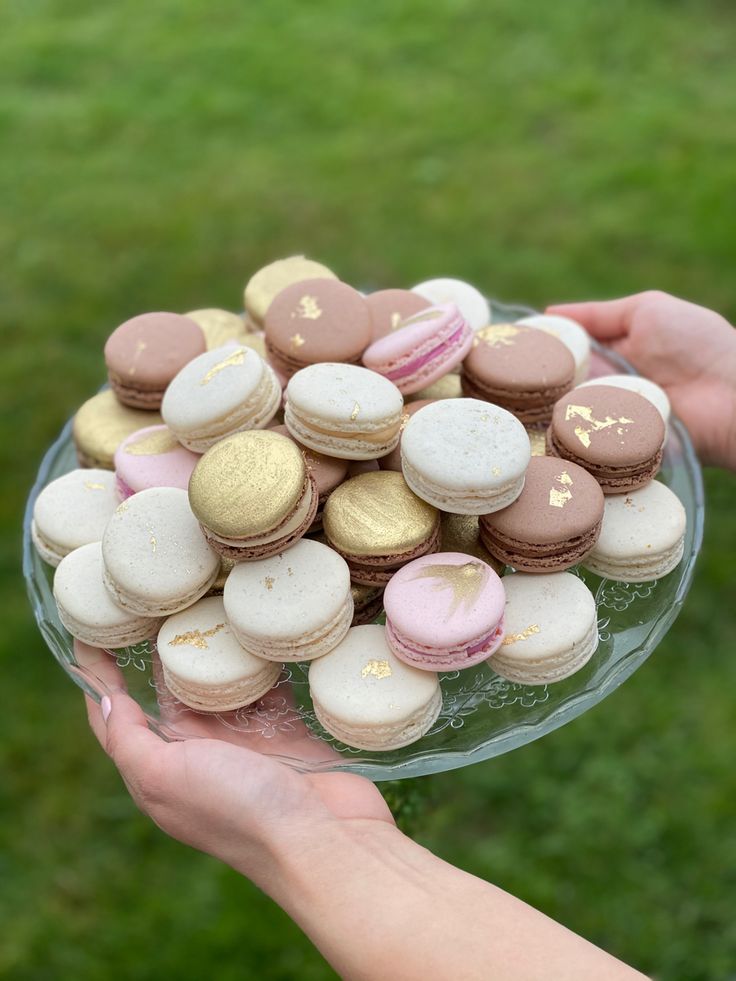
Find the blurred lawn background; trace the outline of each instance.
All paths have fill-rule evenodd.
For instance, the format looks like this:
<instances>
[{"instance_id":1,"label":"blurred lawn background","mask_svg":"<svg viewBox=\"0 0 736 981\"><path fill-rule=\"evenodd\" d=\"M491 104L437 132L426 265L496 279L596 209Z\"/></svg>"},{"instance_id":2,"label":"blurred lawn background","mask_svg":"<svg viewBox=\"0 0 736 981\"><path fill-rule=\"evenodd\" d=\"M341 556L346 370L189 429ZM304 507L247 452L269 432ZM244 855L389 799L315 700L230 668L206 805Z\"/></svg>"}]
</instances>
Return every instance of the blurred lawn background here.
<instances>
[{"instance_id":1,"label":"blurred lawn background","mask_svg":"<svg viewBox=\"0 0 736 981\"><path fill-rule=\"evenodd\" d=\"M499 298L541 305L555 300L611 296L657 286L735 316L736 8L725 2L447 0L370 3L216 0L93 3L89 0L25 0L0 11L0 163L3 357L0 366L2 593L3 714L0 747L0 974L16 980L198 978L316 981L334 976L310 944L273 904L227 869L168 840L137 812L86 727L81 697L47 653L30 617L19 569L20 512L42 453L66 419L103 379L101 348L109 329L141 310L238 307L248 274L273 258L304 250L358 286L402 286L440 274L463 276ZM688 606L654 657L606 703L557 733L500 759L416 783L409 798L412 833L443 857L506 888L657 978L722 979L736 977L736 822L734 605L735 477L711 473L706 544Z\"/></svg>"}]
</instances>

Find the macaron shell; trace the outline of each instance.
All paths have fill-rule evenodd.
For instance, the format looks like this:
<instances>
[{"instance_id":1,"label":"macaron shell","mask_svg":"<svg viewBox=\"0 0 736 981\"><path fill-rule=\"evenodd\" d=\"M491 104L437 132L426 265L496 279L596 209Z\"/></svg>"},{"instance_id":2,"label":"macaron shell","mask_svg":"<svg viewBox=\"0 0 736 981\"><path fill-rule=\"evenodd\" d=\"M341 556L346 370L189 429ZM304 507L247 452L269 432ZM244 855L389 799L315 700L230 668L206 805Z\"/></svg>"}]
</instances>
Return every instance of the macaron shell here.
<instances>
[{"instance_id":1,"label":"macaron shell","mask_svg":"<svg viewBox=\"0 0 736 981\"><path fill-rule=\"evenodd\" d=\"M400 426L400 435L398 444L391 452L377 461L379 467L383 470L389 470L398 472L402 472L401 457L401 436L412 415L420 409L427 405L431 404L435 400L431 399L424 399L405 403Z\"/></svg>"},{"instance_id":2,"label":"macaron shell","mask_svg":"<svg viewBox=\"0 0 736 981\"><path fill-rule=\"evenodd\" d=\"M504 613L505 597L502 582L492 568L479 560L460 553L439 553L419 558L404 566L393 576L384 593L384 606L387 617L395 628L418 645L439 650L468 644L474 640L488 635L497 627Z\"/></svg>"},{"instance_id":3,"label":"macaron shell","mask_svg":"<svg viewBox=\"0 0 736 981\"><path fill-rule=\"evenodd\" d=\"M245 323L242 316L229 311L217 308L206 308L187 312L183 315L198 324L204 335L207 349L212 350L232 341L241 342L247 333Z\"/></svg>"},{"instance_id":4,"label":"macaron shell","mask_svg":"<svg viewBox=\"0 0 736 981\"><path fill-rule=\"evenodd\" d=\"M506 634L502 645L488 663L504 678L521 684L541 684L561 680L582 667L597 649L597 611L594 597L583 581L571 573L559 572L546 575L528 575L520 572L503 578L506 595L505 620Z\"/></svg>"},{"instance_id":5,"label":"macaron shell","mask_svg":"<svg viewBox=\"0 0 736 981\"><path fill-rule=\"evenodd\" d=\"M491 322L491 311L488 302L480 291L470 284L458 279L448 278L440 278L422 282L412 287L412 291L424 297L434 304L453 303L458 307L469 324L474 331L480 330Z\"/></svg>"},{"instance_id":6,"label":"macaron shell","mask_svg":"<svg viewBox=\"0 0 736 981\"><path fill-rule=\"evenodd\" d=\"M86 401L75 414L73 424L73 437L80 465L88 467L95 467L112 470L114 466L114 453L121 442L129 435L147 426L162 424L162 419L158 412L135 409L121 403L112 390L106 389Z\"/></svg>"},{"instance_id":7,"label":"macaron shell","mask_svg":"<svg viewBox=\"0 0 736 981\"><path fill-rule=\"evenodd\" d=\"M389 334L398 328L404 319L430 307L430 302L413 291L398 289L388 289L371 293L364 298L370 314L372 326L372 337L374 341Z\"/></svg>"},{"instance_id":8,"label":"macaron shell","mask_svg":"<svg viewBox=\"0 0 736 981\"><path fill-rule=\"evenodd\" d=\"M366 625L352 628L338 647L325 656L311 663L309 670L310 689L318 719L332 731L339 729L339 738L358 748L389 749L407 745L419 738L431 727L440 711L442 700L437 676L433 672L420 671L403 664L391 651L386 641L384 628L378 625Z\"/></svg>"},{"instance_id":9,"label":"macaron shell","mask_svg":"<svg viewBox=\"0 0 736 981\"><path fill-rule=\"evenodd\" d=\"M647 399L658 409L666 425L669 420L671 412L670 402L666 393L659 385L647 378L637 375L605 375L579 385L578 388L582 388L592 385L605 385L617 387L635 392Z\"/></svg>"},{"instance_id":10,"label":"macaron shell","mask_svg":"<svg viewBox=\"0 0 736 981\"><path fill-rule=\"evenodd\" d=\"M570 318L557 315L539 314L520 319L518 323L525 326L530 326L544 331L557 338L568 347L575 361L575 383L579 384L586 380L590 365L591 344L590 337L585 329L578 323Z\"/></svg>"},{"instance_id":11,"label":"macaron shell","mask_svg":"<svg viewBox=\"0 0 736 981\"><path fill-rule=\"evenodd\" d=\"M307 468L312 475L322 505L329 494L347 478L349 466L348 461L327 456L303 446L296 441L284 424L270 427L271 431L278 433L294 441L303 452Z\"/></svg>"},{"instance_id":12,"label":"macaron shell","mask_svg":"<svg viewBox=\"0 0 736 981\"><path fill-rule=\"evenodd\" d=\"M584 563L587 568L620 581L639 582L658 578L669 573L681 561L686 527L686 512L677 495L665 485L657 481L653 481L646 486L625 495L606 496L602 528L597 544Z\"/></svg>"},{"instance_id":13,"label":"macaron shell","mask_svg":"<svg viewBox=\"0 0 736 981\"><path fill-rule=\"evenodd\" d=\"M186 491L192 472L200 457L182 446L168 427L163 425L144 428L128 437L117 449L115 455L115 468L119 488L125 488L125 496L153 487L176 487Z\"/></svg>"},{"instance_id":14,"label":"macaron shell","mask_svg":"<svg viewBox=\"0 0 736 981\"><path fill-rule=\"evenodd\" d=\"M33 541L43 560L55 567L66 554L89 543L101 541L106 525L120 502L114 476L110 471L98 469L78 469L70 472L49 483L40 493L34 505L32 527Z\"/></svg>"},{"instance_id":15,"label":"macaron shell","mask_svg":"<svg viewBox=\"0 0 736 981\"><path fill-rule=\"evenodd\" d=\"M250 318L258 325L262 324L266 313L275 296L287 287L297 282L318 278L337 279L336 275L327 267L302 255L296 255L272 262L255 273L247 283L244 292L244 307Z\"/></svg>"}]
</instances>

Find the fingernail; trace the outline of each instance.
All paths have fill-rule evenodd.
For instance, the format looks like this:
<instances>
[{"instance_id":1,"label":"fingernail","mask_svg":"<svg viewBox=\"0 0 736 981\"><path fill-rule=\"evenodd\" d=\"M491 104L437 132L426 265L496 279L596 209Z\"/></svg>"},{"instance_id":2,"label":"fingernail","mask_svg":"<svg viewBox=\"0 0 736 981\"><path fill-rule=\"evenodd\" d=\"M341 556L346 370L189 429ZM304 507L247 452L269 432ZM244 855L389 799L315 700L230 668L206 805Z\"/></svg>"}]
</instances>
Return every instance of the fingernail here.
<instances>
[{"instance_id":1,"label":"fingernail","mask_svg":"<svg viewBox=\"0 0 736 981\"><path fill-rule=\"evenodd\" d=\"M103 696L101 700L100 705L103 720L106 724L111 712L112 706L111 701L108 696Z\"/></svg>"}]
</instances>

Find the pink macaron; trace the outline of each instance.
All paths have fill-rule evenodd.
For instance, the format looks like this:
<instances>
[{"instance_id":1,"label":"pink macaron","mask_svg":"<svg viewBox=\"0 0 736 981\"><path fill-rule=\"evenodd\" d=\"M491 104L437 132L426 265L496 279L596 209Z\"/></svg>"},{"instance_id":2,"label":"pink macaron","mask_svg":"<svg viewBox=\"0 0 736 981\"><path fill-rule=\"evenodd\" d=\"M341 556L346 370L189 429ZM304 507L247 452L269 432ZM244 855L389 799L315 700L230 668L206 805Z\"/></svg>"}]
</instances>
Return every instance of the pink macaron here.
<instances>
[{"instance_id":1,"label":"pink macaron","mask_svg":"<svg viewBox=\"0 0 736 981\"><path fill-rule=\"evenodd\" d=\"M398 329L370 345L362 356L364 365L389 379L405 395L414 393L433 383L448 373L462 361L470 351L474 336L473 331L454 304L450 303L431 307L404 320Z\"/></svg>"},{"instance_id":2,"label":"pink macaron","mask_svg":"<svg viewBox=\"0 0 736 981\"><path fill-rule=\"evenodd\" d=\"M494 654L503 641L505 594L501 580L488 564L472 556L456 552L446 552L423 556L402 567L390 580L384 594L384 607L386 614L386 639L396 656L413 667L433 671L448 671L470 667L482 662Z\"/></svg>"},{"instance_id":3,"label":"pink macaron","mask_svg":"<svg viewBox=\"0 0 736 981\"><path fill-rule=\"evenodd\" d=\"M116 483L121 498L126 499L136 493L154 487L173 487L186 490L192 473L200 457L180 444L167 425L157 425L136 431L120 444L114 456Z\"/></svg>"}]
</instances>

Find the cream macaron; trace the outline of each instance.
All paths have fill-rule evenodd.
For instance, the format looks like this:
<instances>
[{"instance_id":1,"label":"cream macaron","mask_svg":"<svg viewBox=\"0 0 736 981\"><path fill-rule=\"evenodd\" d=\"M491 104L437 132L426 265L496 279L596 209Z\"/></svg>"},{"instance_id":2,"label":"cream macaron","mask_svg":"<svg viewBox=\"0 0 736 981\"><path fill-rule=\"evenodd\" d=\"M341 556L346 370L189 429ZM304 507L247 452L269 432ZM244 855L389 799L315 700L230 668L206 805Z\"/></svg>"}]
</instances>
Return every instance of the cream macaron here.
<instances>
[{"instance_id":1,"label":"cream macaron","mask_svg":"<svg viewBox=\"0 0 736 981\"><path fill-rule=\"evenodd\" d=\"M216 308L206 308L188 312L184 315L198 324L205 337L207 349L212 350L220 347L229 342L241 343L247 335L246 327L243 317L227 310Z\"/></svg>"},{"instance_id":2,"label":"cream macaron","mask_svg":"<svg viewBox=\"0 0 736 981\"><path fill-rule=\"evenodd\" d=\"M281 402L281 387L272 368L251 348L243 344L228 344L199 356L184 367L167 387L161 406L162 418L182 444L194 452L203 453L221 439L244 430L265 428L277 413Z\"/></svg>"},{"instance_id":3,"label":"cream macaron","mask_svg":"<svg viewBox=\"0 0 736 981\"><path fill-rule=\"evenodd\" d=\"M281 672L281 664L254 657L239 644L227 619L222 598L218 596L202 598L187 609L168 618L158 632L157 647L166 686L179 701L193 709L205 712L226 712L251 704L267 693L277 682Z\"/></svg>"},{"instance_id":4,"label":"cream macaron","mask_svg":"<svg viewBox=\"0 0 736 981\"><path fill-rule=\"evenodd\" d=\"M464 318L474 331L480 330L491 322L491 311L487 300L477 288L462 280L451 278L438 278L425 281L412 287L412 291L427 299L433 304L440 304L453 303L458 307Z\"/></svg>"},{"instance_id":5,"label":"cream macaron","mask_svg":"<svg viewBox=\"0 0 736 981\"><path fill-rule=\"evenodd\" d=\"M441 510L459 514L487 514L508 506L520 495L531 456L529 439L523 425L509 412L490 403L475 399L462 398L438 401L424 407L412 416L403 431L401 446L402 467L405 480L415 494Z\"/></svg>"},{"instance_id":6,"label":"cream macaron","mask_svg":"<svg viewBox=\"0 0 736 981\"><path fill-rule=\"evenodd\" d=\"M646 398L656 407L667 425L671 414L671 408L669 398L664 390L654 382L647 378L638 375L618 374L601 376L584 382L577 387L581 388L592 385L607 385L617 387L634 392Z\"/></svg>"},{"instance_id":7,"label":"cream macaron","mask_svg":"<svg viewBox=\"0 0 736 981\"><path fill-rule=\"evenodd\" d=\"M442 704L442 695L437 675L433 672L415 669L401 662L389 648L383 626L370 624L351 628L341 643L328 654L311 663L309 669L309 685L316 718L327 731L347 745L364 750L392 750L411 744L427 733L438 717Z\"/></svg>"},{"instance_id":8,"label":"cream macaron","mask_svg":"<svg viewBox=\"0 0 736 981\"><path fill-rule=\"evenodd\" d=\"M76 469L58 478L47 485L38 496L34 504L31 532L33 542L41 558L50 565L57 566L64 556L85 544L101 541L106 525L120 502L116 487L115 475L108 470L96 469Z\"/></svg>"},{"instance_id":9,"label":"cream macaron","mask_svg":"<svg viewBox=\"0 0 736 981\"><path fill-rule=\"evenodd\" d=\"M294 438L304 445L323 454L344 459L362 460L375 459L386 455L397 445L400 436L403 407L403 398L397 387L389 380L366 368L342 363L321 363L308 366L295 373L287 385L284 422Z\"/></svg>"},{"instance_id":10,"label":"cream macaron","mask_svg":"<svg viewBox=\"0 0 736 981\"><path fill-rule=\"evenodd\" d=\"M227 578L223 597L228 620L235 635L244 649L256 656L279 662L309 660L325 655L341 641L350 627L353 616L353 601L350 586L350 574L346 561L328 546L317 541L303 539L286 552L259 561L237 564Z\"/></svg>"},{"instance_id":11,"label":"cream macaron","mask_svg":"<svg viewBox=\"0 0 736 981\"><path fill-rule=\"evenodd\" d=\"M165 616L185 609L206 593L217 578L220 566L219 556L211 549L190 507L186 491L177 488L157 487L141 491L120 504L107 525L102 540L103 580L114 601L125 609L144 616Z\"/></svg>"},{"instance_id":12,"label":"cream macaron","mask_svg":"<svg viewBox=\"0 0 736 981\"><path fill-rule=\"evenodd\" d=\"M519 684L538 685L560 681L578 671L590 660L598 646L597 612L595 599L585 583L571 572L557 572L543 575L520 573L505 576L502 581L506 595L505 618L505 637L499 649L488 661L489 666L505 679Z\"/></svg>"},{"instance_id":13,"label":"cream macaron","mask_svg":"<svg viewBox=\"0 0 736 981\"><path fill-rule=\"evenodd\" d=\"M94 647L116 649L133 645L155 636L161 623L161 618L144 616L124 609L117 605L103 583L102 545L97 541L80 547L63 558L54 575L53 592L60 620L73 637Z\"/></svg>"}]
</instances>

